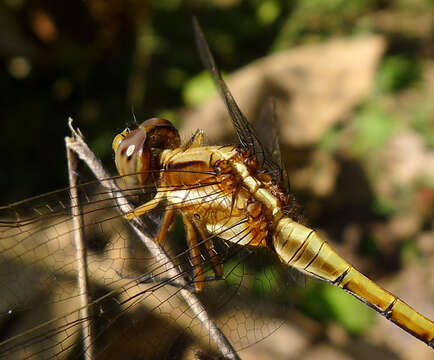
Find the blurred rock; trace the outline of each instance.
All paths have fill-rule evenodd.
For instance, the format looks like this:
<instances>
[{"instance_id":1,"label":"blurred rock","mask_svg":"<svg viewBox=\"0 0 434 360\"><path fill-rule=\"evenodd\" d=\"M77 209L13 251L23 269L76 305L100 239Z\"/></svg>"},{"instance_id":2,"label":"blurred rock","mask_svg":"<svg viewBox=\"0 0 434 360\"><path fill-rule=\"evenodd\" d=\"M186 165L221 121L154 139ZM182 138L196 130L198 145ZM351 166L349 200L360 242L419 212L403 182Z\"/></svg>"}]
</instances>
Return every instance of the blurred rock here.
<instances>
[{"instance_id":1,"label":"blurred rock","mask_svg":"<svg viewBox=\"0 0 434 360\"><path fill-rule=\"evenodd\" d=\"M417 237L416 242L418 250L422 253L427 255L434 256L434 231L425 231L427 232L423 232Z\"/></svg>"},{"instance_id":2,"label":"blurred rock","mask_svg":"<svg viewBox=\"0 0 434 360\"><path fill-rule=\"evenodd\" d=\"M350 360L353 358L339 350L328 345L324 344L325 345L320 345L312 348L311 350L306 352L303 357L299 357L299 359L306 360L314 360L318 359L325 360Z\"/></svg>"},{"instance_id":3,"label":"blurred rock","mask_svg":"<svg viewBox=\"0 0 434 360\"><path fill-rule=\"evenodd\" d=\"M380 156L384 167L382 173L383 181L387 179L397 185L408 185L420 179L434 179L434 152L426 148L423 137L411 130L404 130L395 134L386 145Z\"/></svg>"},{"instance_id":4,"label":"blurred rock","mask_svg":"<svg viewBox=\"0 0 434 360\"><path fill-rule=\"evenodd\" d=\"M384 38L377 36L371 36L351 39L333 40L322 44L305 46L272 55L255 62L235 73L228 80L228 86L245 115L251 122L258 116L260 107L270 95L276 99L278 116L281 130L280 137L283 144L300 146L314 143L341 119L371 91L377 66L385 47ZM215 97L198 108L186 114L184 121L183 135L188 137L198 128L204 129L211 142L225 140L232 131L228 119L224 123L223 119L228 117L221 100Z\"/></svg>"},{"instance_id":5,"label":"blurred rock","mask_svg":"<svg viewBox=\"0 0 434 360\"><path fill-rule=\"evenodd\" d=\"M284 324L276 331L254 346L240 352L240 356L245 360L272 360L296 358L302 353L305 352L309 343L309 339L307 335L296 328L288 324Z\"/></svg>"},{"instance_id":6,"label":"blurred rock","mask_svg":"<svg viewBox=\"0 0 434 360\"><path fill-rule=\"evenodd\" d=\"M291 183L296 188L309 188L316 196L323 197L330 195L334 191L338 172L339 172L339 165L335 158L328 153L317 149L312 155L310 165L294 171L291 175Z\"/></svg>"},{"instance_id":7,"label":"blurred rock","mask_svg":"<svg viewBox=\"0 0 434 360\"><path fill-rule=\"evenodd\" d=\"M404 35L406 36L425 37L431 30L433 26L433 15L426 12L420 12L416 14L411 11L394 11L389 9L386 11L379 11L372 15L372 20L376 27L377 28L385 32L406 34Z\"/></svg>"}]
</instances>

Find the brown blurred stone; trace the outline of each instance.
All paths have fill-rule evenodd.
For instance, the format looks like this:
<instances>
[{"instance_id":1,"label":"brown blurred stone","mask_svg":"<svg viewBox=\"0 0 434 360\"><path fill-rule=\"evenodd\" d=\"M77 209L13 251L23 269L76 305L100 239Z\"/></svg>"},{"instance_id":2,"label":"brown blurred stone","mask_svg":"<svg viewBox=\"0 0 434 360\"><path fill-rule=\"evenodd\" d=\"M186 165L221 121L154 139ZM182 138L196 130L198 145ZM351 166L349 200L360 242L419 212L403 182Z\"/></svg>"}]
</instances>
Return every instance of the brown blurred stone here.
<instances>
[{"instance_id":1,"label":"brown blurred stone","mask_svg":"<svg viewBox=\"0 0 434 360\"><path fill-rule=\"evenodd\" d=\"M283 144L300 146L314 143L330 128L343 117L371 91L376 68L385 46L384 38L377 36L367 36L358 38L334 40L325 43L300 47L265 57L234 73L228 80L228 86L244 113L250 121L254 121L267 97L272 96L276 99L281 132L280 137ZM227 113L220 99L214 98L198 108L188 112L184 118L183 136L187 137L198 128L204 129L211 143L226 139L232 128L227 118Z\"/></svg>"}]
</instances>

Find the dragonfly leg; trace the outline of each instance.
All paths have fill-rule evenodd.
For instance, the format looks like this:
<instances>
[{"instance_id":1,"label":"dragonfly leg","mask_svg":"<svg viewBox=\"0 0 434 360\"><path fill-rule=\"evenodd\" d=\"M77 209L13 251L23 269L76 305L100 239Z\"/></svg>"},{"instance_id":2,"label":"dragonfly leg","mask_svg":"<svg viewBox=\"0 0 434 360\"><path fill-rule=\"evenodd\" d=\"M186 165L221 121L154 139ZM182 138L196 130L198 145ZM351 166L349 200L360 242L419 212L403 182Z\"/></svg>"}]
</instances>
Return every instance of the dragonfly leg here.
<instances>
[{"instance_id":1,"label":"dragonfly leg","mask_svg":"<svg viewBox=\"0 0 434 360\"><path fill-rule=\"evenodd\" d=\"M214 245L211 238L210 237L207 233L204 227L200 225L197 225L198 230L211 261L214 270L215 276L217 279L221 279L223 276L223 267L218 254L214 247Z\"/></svg>"},{"instance_id":2,"label":"dragonfly leg","mask_svg":"<svg viewBox=\"0 0 434 360\"><path fill-rule=\"evenodd\" d=\"M183 221L186 233L187 242L189 247L194 274L194 278L195 282L194 283L196 291L198 292L202 291L204 278L203 275L203 271L201 263L200 248L199 249L196 233L193 224L189 218L182 213Z\"/></svg>"},{"instance_id":3,"label":"dragonfly leg","mask_svg":"<svg viewBox=\"0 0 434 360\"><path fill-rule=\"evenodd\" d=\"M156 242L161 245L164 241L166 237L168 231L169 231L173 224L174 215L175 213L174 209L169 207L166 211L163 218L159 232L156 238Z\"/></svg>"},{"instance_id":4,"label":"dragonfly leg","mask_svg":"<svg viewBox=\"0 0 434 360\"><path fill-rule=\"evenodd\" d=\"M130 220L131 220L147 213L157 207L160 202L161 202L162 198L163 197L158 195L160 194L157 194L153 199L135 208L132 212L125 214L125 219Z\"/></svg>"},{"instance_id":5,"label":"dragonfly leg","mask_svg":"<svg viewBox=\"0 0 434 360\"><path fill-rule=\"evenodd\" d=\"M198 147L202 145L203 141L204 134L202 130L198 129L193 135L188 142L184 145L184 149L192 148L194 147Z\"/></svg>"}]
</instances>

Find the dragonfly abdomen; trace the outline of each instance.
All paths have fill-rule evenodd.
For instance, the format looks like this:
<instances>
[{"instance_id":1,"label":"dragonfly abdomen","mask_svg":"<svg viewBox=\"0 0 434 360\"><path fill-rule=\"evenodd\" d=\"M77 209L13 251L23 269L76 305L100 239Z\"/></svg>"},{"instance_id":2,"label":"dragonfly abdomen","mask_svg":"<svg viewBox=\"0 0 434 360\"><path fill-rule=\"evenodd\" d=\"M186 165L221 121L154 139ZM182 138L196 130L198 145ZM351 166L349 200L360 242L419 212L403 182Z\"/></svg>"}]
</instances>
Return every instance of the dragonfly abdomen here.
<instances>
[{"instance_id":1,"label":"dragonfly abdomen","mask_svg":"<svg viewBox=\"0 0 434 360\"><path fill-rule=\"evenodd\" d=\"M331 283L345 290L374 309L382 315L429 345L434 348L434 323L426 318L404 302L362 274L333 250L334 249L313 230L286 217L280 220L276 228L276 232L273 237L274 247L282 262L299 270L309 275Z\"/></svg>"}]
</instances>

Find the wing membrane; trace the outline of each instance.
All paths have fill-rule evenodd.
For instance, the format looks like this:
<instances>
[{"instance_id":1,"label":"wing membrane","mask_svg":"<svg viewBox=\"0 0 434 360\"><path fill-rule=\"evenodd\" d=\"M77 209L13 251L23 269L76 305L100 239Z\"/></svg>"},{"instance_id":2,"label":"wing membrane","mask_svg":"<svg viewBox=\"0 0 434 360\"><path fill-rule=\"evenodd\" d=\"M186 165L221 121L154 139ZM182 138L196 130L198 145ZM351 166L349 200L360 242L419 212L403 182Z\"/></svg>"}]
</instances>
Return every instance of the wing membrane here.
<instances>
[{"instance_id":1,"label":"wing membrane","mask_svg":"<svg viewBox=\"0 0 434 360\"><path fill-rule=\"evenodd\" d=\"M263 166L264 168L287 193L290 190L289 179L284 165L282 160L278 132L278 127L276 113L276 105L273 98L268 98L263 106L257 122L258 137L262 143L265 150L265 154Z\"/></svg>"},{"instance_id":2,"label":"wing membrane","mask_svg":"<svg viewBox=\"0 0 434 360\"><path fill-rule=\"evenodd\" d=\"M261 144L257 138L250 124L242 113L236 102L223 79L219 70L217 67L204 35L197 20L194 17L193 23L196 42L199 54L203 64L209 70L230 115L238 137L240 146L245 149L251 151L253 155L261 156L264 152Z\"/></svg>"},{"instance_id":3,"label":"wing membrane","mask_svg":"<svg viewBox=\"0 0 434 360\"><path fill-rule=\"evenodd\" d=\"M258 159L263 169L268 172L277 183L281 184L286 188L288 184L286 175L282 169L280 158L280 152L276 130L275 109L275 104L270 99L266 104L261 117L261 121L268 130L264 133L268 135L271 126L274 132L271 142L262 143L251 125L243 114L223 79L208 45L202 30L196 18L193 18L193 23L196 42L199 54L202 62L205 67L210 73L214 81L229 114L237 134L240 147L248 151ZM267 145L271 146L269 149Z\"/></svg>"},{"instance_id":4,"label":"wing membrane","mask_svg":"<svg viewBox=\"0 0 434 360\"><path fill-rule=\"evenodd\" d=\"M80 307L76 282L76 260L73 239L74 226L72 221L69 189L65 189L0 208L0 284L2 291L0 302L0 323L29 317L27 326L0 338L0 358L17 359L38 356L44 359L72 356L81 333ZM87 264L93 299L90 304L92 321L97 324L95 341L98 345L98 354L108 354L112 348L112 341L108 343L102 339L114 329L118 337L122 324L128 324L124 332L133 334L123 336L125 343L132 343L144 330L134 330L134 313L147 313L153 318L163 319L167 324L163 331L165 335L177 328L185 329L206 348L211 341L204 336L205 331L178 294L185 287L192 288L194 271L189 260L189 252L184 241L173 244L168 240L164 245L174 266L180 269L180 278L170 277L167 264L158 262L132 234L108 191L99 186L97 181L78 186L82 201L81 211L84 221L84 235L87 245ZM239 264L248 250L231 243L217 242L216 246L219 261L225 264L225 274L222 280L213 281L213 261L204 255L201 262L205 272L205 281L214 283L209 284L201 295L217 308L223 309L233 295L240 292L248 276ZM144 198L155 195L156 185L143 188L124 188L122 193L131 201L140 201ZM150 335L147 339L135 340L142 345L135 351L140 355L152 357L152 342L157 348L166 349L162 340ZM154 218L159 220L161 212L168 208L167 204L161 209L157 209ZM202 248L207 239L200 240L197 246ZM164 192L170 189L159 188ZM239 234L241 238L248 234Z\"/></svg>"}]
</instances>

